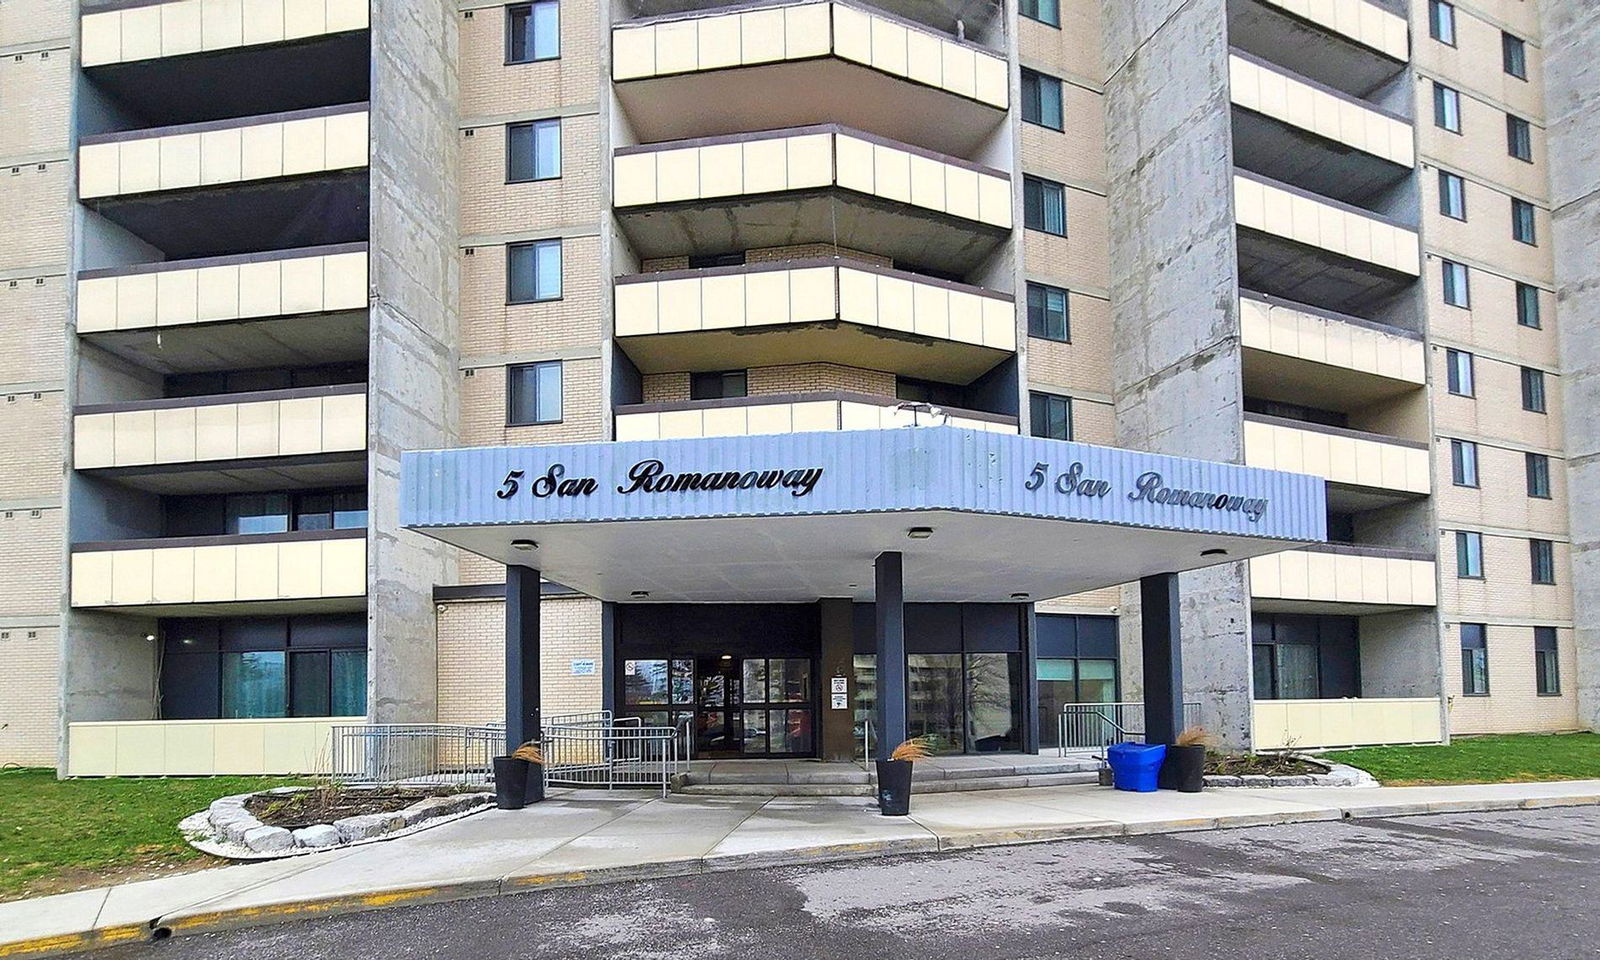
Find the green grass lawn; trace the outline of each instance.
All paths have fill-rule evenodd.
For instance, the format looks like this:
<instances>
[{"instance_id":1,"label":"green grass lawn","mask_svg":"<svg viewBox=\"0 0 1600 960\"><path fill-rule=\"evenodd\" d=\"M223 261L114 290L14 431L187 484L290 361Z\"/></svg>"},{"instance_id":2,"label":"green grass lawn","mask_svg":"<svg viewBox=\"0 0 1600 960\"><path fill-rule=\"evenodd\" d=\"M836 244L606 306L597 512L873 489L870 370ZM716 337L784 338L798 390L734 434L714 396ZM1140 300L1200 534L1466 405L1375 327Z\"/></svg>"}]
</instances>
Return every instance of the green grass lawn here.
<instances>
[{"instance_id":1,"label":"green grass lawn","mask_svg":"<svg viewBox=\"0 0 1600 960\"><path fill-rule=\"evenodd\" d=\"M1365 769L1385 785L1407 785L1600 779L1600 735L1589 733L1549 735L1527 734L1457 738L1449 746L1379 747L1334 752L1324 755L1330 759Z\"/></svg>"},{"instance_id":2,"label":"green grass lawn","mask_svg":"<svg viewBox=\"0 0 1600 960\"><path fill-rule=\"evenodd\" d=\"M187 870L220 862L188 846L177 830L178 822L222 796L296 782L281 778L227 777L180 779L103 779L57 780L53 769L9 769L0 771L0 900L47 894Z\"/></svg>"}]
</instances>

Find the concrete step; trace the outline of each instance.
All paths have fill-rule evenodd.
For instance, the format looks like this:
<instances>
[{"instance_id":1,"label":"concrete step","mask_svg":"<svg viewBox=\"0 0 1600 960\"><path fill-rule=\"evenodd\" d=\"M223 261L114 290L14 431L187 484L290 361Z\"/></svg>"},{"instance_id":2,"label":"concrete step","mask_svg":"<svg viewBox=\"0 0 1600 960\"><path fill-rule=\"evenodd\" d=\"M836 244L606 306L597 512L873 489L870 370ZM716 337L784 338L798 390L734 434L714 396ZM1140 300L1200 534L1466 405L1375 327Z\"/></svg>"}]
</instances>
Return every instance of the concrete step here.
<instances>
[{"instance_id":1,"label":"concrete step","mask_svg":"<svg viewBox=\"0 0 1600 960\"><path fill-rule=\"evenodd\" d=\"M698 782L687 776L673 791L692 796L875 796L874 783L809 783L783 782L749 783ZM945 778L913 778L912 794L921 794L1044 787L1074 784L1094 783L1097 778L1096 771L1079 771L993 776L968 776Z\"/></svg>"}]
</instances>

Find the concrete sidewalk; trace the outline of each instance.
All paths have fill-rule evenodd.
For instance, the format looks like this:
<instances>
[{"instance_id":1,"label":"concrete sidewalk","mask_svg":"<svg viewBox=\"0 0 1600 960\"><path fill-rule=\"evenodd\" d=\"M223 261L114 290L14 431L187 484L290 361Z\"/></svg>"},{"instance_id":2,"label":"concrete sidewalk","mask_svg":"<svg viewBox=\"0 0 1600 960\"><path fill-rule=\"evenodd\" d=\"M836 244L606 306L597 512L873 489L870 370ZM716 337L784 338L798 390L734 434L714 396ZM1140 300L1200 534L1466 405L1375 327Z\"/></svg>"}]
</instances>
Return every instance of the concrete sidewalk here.
<instances>
[{"instance_id":1,"label":"concrete sidewalk","mask_svg":"<svg viewBox=\"0 0 1600 960\"><path fill-rule=\"evenodd\" d=\"M1552 783L1400 788L1323 788L1217 789L1198 794L1129 794L1089 785L918 795L909 818L883 818L870 799L854 798L668 797L562 791L527 811L487 811L400 839L350 849L250 864L0 905L0 957L31 957L137 940L426 901L506 894L556 886L794 863L1083 837L1102 837L1368 817L1600 804L1600 780Z\"/></svg>"}]
</instances>

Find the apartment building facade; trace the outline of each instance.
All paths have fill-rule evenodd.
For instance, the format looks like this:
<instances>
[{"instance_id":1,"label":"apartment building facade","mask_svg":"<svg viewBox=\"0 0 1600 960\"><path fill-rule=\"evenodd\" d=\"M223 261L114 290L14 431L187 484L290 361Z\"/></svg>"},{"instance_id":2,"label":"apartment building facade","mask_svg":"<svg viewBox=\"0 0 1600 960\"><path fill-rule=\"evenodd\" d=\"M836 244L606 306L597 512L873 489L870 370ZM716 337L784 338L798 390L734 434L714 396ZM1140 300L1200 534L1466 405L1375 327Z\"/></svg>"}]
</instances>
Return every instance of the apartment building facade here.
<instances>
[{"instance_id":1,"label":"apartment building facade","mask_svg":"<svg viewBox=\"0 0 1600 960\"><path fill-rule=\"evenodd\" d=\"M1598 652L1586 631L1585 473L1594 440L1581 414L1588 364L1586 186L1596 175L1579 64L1597 24L1579 4L1550 0L1199 0L1195 2L807 0L738 4L667 0L574 0L426 5L340 0L208 0L97 4L17 0L0 13L0 103L22 120L4 133L5 209L18 229L0 245L7 387L0 757L83 773L275 769L317 750L333 717L476 725L506 717L508 561L545 570L537 622L545 715L605 709L698 729L711 749L746 755L838 755L877 708L869 568L804 603L782 590L743 604L739 589L575 589L548 562L407 529L403 451L529 448L531 484L555 461L696 441L778 453L802 435L946 429L1114 447L1323 477L1327 542L1181 573L1185 696L1229 743L1265 747L1437 741L1452 734L1593 727ZM1003 586L905 609L910 732L933 733L951 750L1050 748L1059 704L1141 699L1140 589L1104 575L1064 597ZM1086 565L1131 578L1151 571L1103 553ZM599 563L623 571L639 560L626 536ZM847 712L834 717L830 676L847 678Z\"/></svg>"}]
</instances>

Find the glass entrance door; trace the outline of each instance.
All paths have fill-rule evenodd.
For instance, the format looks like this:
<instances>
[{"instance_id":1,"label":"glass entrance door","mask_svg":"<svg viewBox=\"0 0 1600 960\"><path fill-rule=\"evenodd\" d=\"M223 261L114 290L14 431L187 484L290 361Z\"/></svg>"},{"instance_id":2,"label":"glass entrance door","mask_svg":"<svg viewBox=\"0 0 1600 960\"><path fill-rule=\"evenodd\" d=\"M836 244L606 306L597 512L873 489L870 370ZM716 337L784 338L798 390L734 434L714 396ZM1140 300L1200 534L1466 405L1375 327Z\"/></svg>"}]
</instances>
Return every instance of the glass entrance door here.
<instances>
[{"instance_id":1,"label":"glass entrance door","mask_svg":"<svg viewBox=\"0 0 1600 960\"><path fill-rule=\"evenodd\" d=\"M803 658L738 658L700 658L696 663L696 757L782 757L811 756L814 752L814 715L811 660Z\"/></svg>"},{"instance_id":2,"label":"glass entrance door","mask_svg":"<svg viewBox=\"0 0 1600 960\"><path fill-rule=\"evenodd\" d=\"M695 703L696 757L718 757L737 756L740 752L738 697L739 678L737 672L738 662L729 658L702 658L696 661L696 698Z\"/></svg>"}]
</instances>

